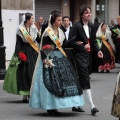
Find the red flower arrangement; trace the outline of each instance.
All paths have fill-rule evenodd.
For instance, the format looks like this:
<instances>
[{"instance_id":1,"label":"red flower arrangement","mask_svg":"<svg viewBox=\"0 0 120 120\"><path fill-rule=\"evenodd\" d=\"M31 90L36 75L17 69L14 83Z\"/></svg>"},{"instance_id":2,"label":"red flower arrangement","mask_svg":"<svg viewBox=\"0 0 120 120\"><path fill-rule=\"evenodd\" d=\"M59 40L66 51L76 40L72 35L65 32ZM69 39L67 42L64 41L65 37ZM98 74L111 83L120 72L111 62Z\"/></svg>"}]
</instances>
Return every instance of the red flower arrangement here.
<instances>
[{"instance_id":1,"label":"red flower arrangement","mask_svg":"<svg viewBox=\"0 0 120 120\"><path fill-rule=\"evenodd\" d=\"M49 57L50 53L54 48L54 45L51 45L47 44L42 47L42 51L44 52L47 57Z\"/></svg>"},{"instance_id":2,"label":"red flower arrangement","mask_svg":"<svg viewBox=\"0 0 120 120\"><path fill-rule=\"evenodd\" d=\"M43 46L42 48L43 52L45 50L53 50L54 48L54 46L52 45L46 44L48 45Z\"/></svg>"},{"instance_id":3,"label":"red flower arrangement","mask_svg":"<svg viewBox=\"0 0 120 120\"><path fill-rule=\"evenodd\" d=\"M19 52L18 56L21 61L26 62L27 61L27 57L24 52Z\"/></svg>"},{"instance_id":4,"label":"red flower arrangement","mask_svg":"<svg viewBox=\"0 0 120 120\"><path fill-rule=\"evenodd\" d=\"M54 45L51 45L47 44L42 47L42 51L45 53L46 57L45 61L44 59L43 61L45 69L46 68L50 67L55 66L52 62L52 59L49 59L50 54L53 49L54 51Z\"/></svg>"}]
</instances>

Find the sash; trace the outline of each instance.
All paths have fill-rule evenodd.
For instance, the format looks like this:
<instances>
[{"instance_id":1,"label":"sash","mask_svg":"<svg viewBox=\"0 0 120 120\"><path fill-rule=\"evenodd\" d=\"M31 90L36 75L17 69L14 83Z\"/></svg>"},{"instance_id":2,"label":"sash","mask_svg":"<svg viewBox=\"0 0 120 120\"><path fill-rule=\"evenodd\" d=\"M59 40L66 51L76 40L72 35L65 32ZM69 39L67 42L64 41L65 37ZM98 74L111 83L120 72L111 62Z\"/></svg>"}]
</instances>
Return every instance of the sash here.
<instances>
[{"instance_id":1,"label":"sash","mask_svg":"<svg viewBox=\"0 0 120 120\"><path fill-rule=\"evenodd\" d=\"M48 27L46 31L47 31L49 36L54 43L56 44L57 48L61 51L63 55L67 57L66 54L60 44L59 38L56 36L52 28Z\"/></svg>"},{"instance_id":2,"label":"sash","mask_svg":"<svg viewBox=\"0 0 120 120\"><path fill-rule=\"evenodd\" d=\"M115 61L115 57L113 52L110 46L107 42L104 36L104 35L101 37L102 41L108 49L111 55L114 59Z\"/></svg>"},{"instance_id":3,"label":"sash","mask_svg":"<svg viewBox=\"0 0 120 120\"><path fill-rule=\"evenodd\" d=\"M39 53L39 48L38 47L32 39L32 37L28 34L27 30L23 27L20 27L20 30L22 34L31 46L35 51Z\"/></svg>"}]
</instances>

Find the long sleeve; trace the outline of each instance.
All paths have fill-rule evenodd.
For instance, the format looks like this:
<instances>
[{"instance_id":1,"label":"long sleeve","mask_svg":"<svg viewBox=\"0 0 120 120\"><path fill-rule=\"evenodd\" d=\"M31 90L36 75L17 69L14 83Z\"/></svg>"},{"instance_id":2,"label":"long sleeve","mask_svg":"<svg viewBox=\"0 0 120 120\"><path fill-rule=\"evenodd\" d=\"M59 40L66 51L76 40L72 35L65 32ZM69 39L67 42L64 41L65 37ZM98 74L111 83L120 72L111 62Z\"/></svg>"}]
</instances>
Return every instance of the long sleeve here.
<instances>
[{"instance_id":1,"label":"long sleeve","mask_svg":"<svg viewBox=\"0 0 120 120\"><path fill-rule=\"evenodd\" d=\"M79 38L79 31L77 25L78 24L74 24L71 29L69 35L68 42L67 43L68 47L71 47L76 50L80 52L83 52L84 50L85 45L84 44L80 45L78 45L77 41L81 41Z\"/></svg>"},{"instance_id":2,"label":"long sleeve","mask_svg":"<svg viewBox=\"0 0 120 120\"><path fill-rule=\"evenodd\" d=\"M16 43L15 50L15 54L18 55L18 54L21 50L21 47L23 43L22 38L18 35L15 37L17 38Z\"/></svg>"}]
</instances>

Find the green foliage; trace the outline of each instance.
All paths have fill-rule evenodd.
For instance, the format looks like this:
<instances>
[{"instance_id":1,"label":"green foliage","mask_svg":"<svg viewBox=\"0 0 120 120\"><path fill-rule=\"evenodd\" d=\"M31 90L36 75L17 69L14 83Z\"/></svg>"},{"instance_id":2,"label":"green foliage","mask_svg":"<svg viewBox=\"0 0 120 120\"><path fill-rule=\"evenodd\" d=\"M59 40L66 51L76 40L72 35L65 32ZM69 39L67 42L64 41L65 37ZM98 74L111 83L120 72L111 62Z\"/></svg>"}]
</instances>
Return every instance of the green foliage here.
<instances>
[{"instance_id":1,"label":"green foliage","mask_svg":"<svg viewBox=\"0 0 120 120\"><path fill-rule=\"evenodd\" d=\"M14 56L13 61L11 64L11 66L18 66L21 62L17 56Z\"/></svg>"}]
</instances>

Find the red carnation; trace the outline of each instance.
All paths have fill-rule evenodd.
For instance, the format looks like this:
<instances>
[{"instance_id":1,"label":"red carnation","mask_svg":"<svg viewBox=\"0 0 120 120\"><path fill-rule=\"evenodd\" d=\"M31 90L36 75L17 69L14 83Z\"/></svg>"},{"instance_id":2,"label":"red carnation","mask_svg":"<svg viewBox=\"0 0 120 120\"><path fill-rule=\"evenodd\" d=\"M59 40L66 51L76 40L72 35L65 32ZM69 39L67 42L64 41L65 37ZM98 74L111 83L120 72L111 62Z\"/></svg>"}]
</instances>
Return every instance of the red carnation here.
<instances>
[{"instance_id":1,"label":"red carnation","mask_svg":"<svg viewBox=\"0 0 120 120\"><path fill-rule=\"evenodd\" d=\"M20 60L24 62L28 61L27 60L27 56L22 52L21 53L20 51L18 55Z\"/></svg>"},{"instance_id":2,"label":"red carnation","mask_svg":"<svg viewBox=\"0 0 120 120\"><path fill-rule=\"evenodd\" d=\"M44 45L42 48L43 52L45 50L54 50L54 45L52 45L46 44L48 45Z\"/></svg>"},{"instance_id":3,"label":"red carnation","mask_svg":"<svg viewBox=\"0 0 120 120\"><path fill-rule=\"evenodd\" d=\"M43 45L42 50L47 50L51 49L51 45L48 44L44 46Z\"/></svg>"}]
</instances>

